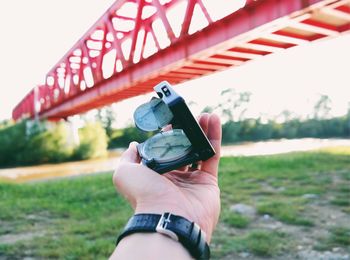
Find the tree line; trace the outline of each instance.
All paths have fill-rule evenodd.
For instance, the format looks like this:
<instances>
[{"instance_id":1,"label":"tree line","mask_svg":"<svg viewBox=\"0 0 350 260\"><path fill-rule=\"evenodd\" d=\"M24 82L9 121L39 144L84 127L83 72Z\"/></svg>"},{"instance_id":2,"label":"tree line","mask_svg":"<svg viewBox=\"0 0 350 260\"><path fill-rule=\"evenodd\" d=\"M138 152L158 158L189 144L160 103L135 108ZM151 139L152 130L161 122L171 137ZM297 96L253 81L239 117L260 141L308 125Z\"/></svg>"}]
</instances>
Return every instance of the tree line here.
<instances>
[{"instance_id":1,"label":"tree line","mask_svg":"<svg viewBox=\"0 0 350 260\"><path fill-rule=\"evenodd\" d=\"M79 143L72 140L71 131L68 124L62 121L56 123L44 121L40 122L25 120L18 123L10 122L6 122L0 123L0 167L10 167L24 165L30 165L48 163L55 163L67 161L78 160L102 157L107 155L107 146L108 140L104 129L100 123L88 123L78 131L79 139Z\"/></svg>"},{"instance_id":2,"label":"tree line","mask_svg":"<svg viewBox=\"0 0 350 260\"><path fill-rule=\"evenodd\" d=\"M340 117L332 117L330 113L332 100L326 95L321 95L314 105L314 109L307 119L302 119L294 115L291 111L285 110L280 113L279 118L272 119L256 118L247 118L248 105L250 104L251 92L238 92L233 88L222 91L220 103L214 107L207 106L201 112L217 112L221 117L223 122L222 129L223 133L222 144L231 144L244 141L255 141L286 138L288 139L309 137L318 138L330 138L334 137L343 138L350 138L350 106L347 114ZM126 147L131 141L135 140L139 142L144 140L153 134L148 133L144 133L132 126L122 129L115 130L111 128L114 118L104 119L100 122L105 122L104 125L108 129L109 137L109 148ZM190 105L195 102L189 102ZM111 116L112 112L107 115Z\"/></svg>"},{"instance_id":3,"label":"tree line","mask_svg":"<svg viewBox=\"0 0 350 260\"><path fill-rule=\"evenodd\" d=\"M131 141L143 142L155 133L142 132L133 125L120 129L112 127L117 119L112 107L106 107L97 111L94 122L90 122L82 115L85 122L84 126L78 130L79 142L74 142L69 123L62 121L56 123L45 121L39 122L27 120L16 123L9 121L0 122L0 167L5 167L77 160L107 156L107 149L127 147ZM286 111L281 112L283 120L259 118L250 118L246 116L251 95L249 92L237 92L233 89L229 89L222 92L222 101L215 107L205 107L202 112L215 112L221 115L223 122L222 129L223 133L222 144L231 144L244 141L255 141L285 138L289 139L310 137L317 138L330 138L334 137L345 138L350 138L350 106L347 115L339 117L331 117L331 99L323 94L315 104L313 113L306 119L295 117L292 112Z\"/></svg>"}]
</instances>

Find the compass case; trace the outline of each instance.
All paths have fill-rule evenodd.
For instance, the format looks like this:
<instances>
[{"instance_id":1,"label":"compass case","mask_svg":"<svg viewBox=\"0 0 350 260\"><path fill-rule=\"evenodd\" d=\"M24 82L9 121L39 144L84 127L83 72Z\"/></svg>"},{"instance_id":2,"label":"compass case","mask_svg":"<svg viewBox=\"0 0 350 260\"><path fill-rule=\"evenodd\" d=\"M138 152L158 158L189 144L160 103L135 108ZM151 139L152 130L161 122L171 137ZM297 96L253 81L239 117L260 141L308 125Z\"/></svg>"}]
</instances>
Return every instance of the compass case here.
<instances>
[{"instance_id":1,"label":"compass case","mask_svg":"<svg viewBox=\"0 0 350 260\"><path fill-rule=\"evenodd\" d=\"M142 159L142 163L151 169L161 174L191 164L208 159L215 155L215 151L201 128L187 106L184 99L175 92L168 82L164 81L153 88L163 102L161 102L162 108L165 113L169 113L169 122L162 122L161 127L171 123L174 129L182 129L191 144L191 151L181 158L166 162L158 161L154 158L145 155L144 151L145 145L147 141L138 145L138 151ZM147 107L146 103L137 109L134 114L135 123L140 129L144 128L140 122L137 122L135 115L139 113L152 117L154 116L158 122L159 120L152 106L153 115L149 114L146 110L144 111L138 112L139 108L143 106ZM157 101L153 101L154 104L158 104ZM170 111L166 111L167 108Z\"/></svg>"},{"instance_id":2,"label":"compass case","mask_svg":"<svg viewBox=\"0 0 350 260\"><path fill-rule=\"evenodd\" d=\"M167 81L164 81L153 88L161 99L167 104L169 108L172 112L174 117L172 120L173 128L181 128L185 133L187 137L193 145L193 152L198 154L199 159L196 161L202 160L206 160L215 155L215 151L202 129L192 114L188 107L183 98L176 93Z\"/></svg>"}]
</instances>

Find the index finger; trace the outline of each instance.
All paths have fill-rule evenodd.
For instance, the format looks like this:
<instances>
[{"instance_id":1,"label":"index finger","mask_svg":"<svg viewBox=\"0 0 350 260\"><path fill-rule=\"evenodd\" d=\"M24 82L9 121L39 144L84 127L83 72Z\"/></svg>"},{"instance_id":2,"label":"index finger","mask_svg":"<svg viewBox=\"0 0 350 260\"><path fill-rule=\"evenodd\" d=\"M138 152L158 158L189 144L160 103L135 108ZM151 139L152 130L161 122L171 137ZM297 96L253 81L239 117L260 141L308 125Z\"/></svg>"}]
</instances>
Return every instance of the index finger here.
<instances>
[{"instance_id":1,"label":"index finger","mask_svg":"<svg viewBox=\"0 0 350 260\"><path fill-rule=\"evenodd\" d=\"M122 155L120 159L121 162L137 163L141 162L140 161L140 158L138 154L137 147L138 143L136 142L131 142L129 145L129 147Z\"/></svg>"}]
</instances>

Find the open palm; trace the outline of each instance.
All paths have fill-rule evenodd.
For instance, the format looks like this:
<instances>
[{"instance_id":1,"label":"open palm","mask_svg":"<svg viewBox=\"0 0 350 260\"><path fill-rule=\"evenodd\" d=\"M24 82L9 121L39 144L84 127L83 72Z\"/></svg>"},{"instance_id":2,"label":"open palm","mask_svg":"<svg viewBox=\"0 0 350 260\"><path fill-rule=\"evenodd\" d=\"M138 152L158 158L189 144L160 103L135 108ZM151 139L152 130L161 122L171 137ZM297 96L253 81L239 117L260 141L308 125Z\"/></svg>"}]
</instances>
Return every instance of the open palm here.
<instances>
[{"instance_id":1,"label":"open palm","mask_svg":"<svg viewBox=\"0 0 350 260\"><path fill-rule=\"evenodd\" d=\"M182 216L197 223L206 232L208 242L219 217L220 207L220 193L217 182L218 165L220 157L221 131L221 126L220 121L217 115L202 114L199 120L201 126L216 151L216 155L208 160L203 162L199 165L199 169L194 170L187 167L161 175L146 167L140 164L140 159L137 152L136 143L131 143L128 150L123 153L120 163L113 177L114 184L119 192L124 195L134 208L136 213L155 213L160 214L167 212Z\"/></svg>"}]
</instances>

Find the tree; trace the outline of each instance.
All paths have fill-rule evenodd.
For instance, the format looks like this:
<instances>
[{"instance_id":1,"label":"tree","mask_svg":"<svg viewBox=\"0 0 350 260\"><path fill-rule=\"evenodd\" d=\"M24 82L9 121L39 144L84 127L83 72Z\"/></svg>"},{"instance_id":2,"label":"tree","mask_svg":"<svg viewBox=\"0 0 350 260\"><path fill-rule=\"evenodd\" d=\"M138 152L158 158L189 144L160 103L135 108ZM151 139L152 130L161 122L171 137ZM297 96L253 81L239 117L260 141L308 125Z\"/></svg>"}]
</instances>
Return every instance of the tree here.
<instances>
[{"instance_id":1,"label":"tree","mask_svg":"<svg viewBox=\"0 0 350 260\"><path fill-rule=\"evenodd\" d=\"M86 159L103 157L107 155L107 144L108 146L107 136L105 130L100 123L96 122L97 123L90 123L86 124L83 128L79 129L80 142L79 146L75 149L74 153L75 159Z\"/></svg>"},{"instance_id":2,"label":"tree","mask_svg":"<svg viewBox=\"0 0 350 260\"><path fill-rule=\"evenodd\" d=\"M222 110L221 111L221 112L228 122L229 121L240 121L244 119L244 116L247 110L247 106L250 100L251 93L249 92L238 92L237 93L235 89L227 89L221 92L221 96L223 97L224 101L215 108Z\"/></svg>"},{"instance_id":3,"label":"tree","mask_svg":"<svg viewBox=\"0 0 350 260\"><path fill-rule=\"evenodd\" d=\"M113 127L112 127L116 120L116 117L112 107L110 106L108 106L97 110L96 120L100 122L102 126L105 130L108 137L109 138L111 138L113 131Z\"/></svg>"},{"instance_id":4,"label":"tree","mask_svg":"<svg viewBox=\"0 0 350 260\"><path fill-rule=\"evenodd\" d=\"M325 119L330 117L331 105L331 99L326 95L321 95L319 99L316 103L314 107L314 118L317 119Z\"/></svg>"},{"instance_id":5,"label":"tree","mask_svg":"<svg viewBox=\"0 0 350 260\"><path fill-rule=\"evenodd\" d=\"M275 120L278 121L283 122L287 122L297 118L297 115L296 115L292 112L286 109L284 110L279 114Z\"/></svg>"},{"instance_id":6,"label":"tree","mask_svg":"<svg viewBox=\"0 0 350 260\"><path fill-rule=\"evenodd\" d=\"M210 106L206 106L206 108L205 106L201 112L202 113L212 113L214 110L214 108Z\"/></svg>"},{"instance_id":7,"label":"tree","mask_svg":"<svg viewBox=\"0 0 350 260\"><path fill-rule=\"evenodd\" d=\"M348 136L350 137L350 102L348 102L348 111L346 117L347 124L346 127L346 131Z\"/></svg>"}]
</instances>

